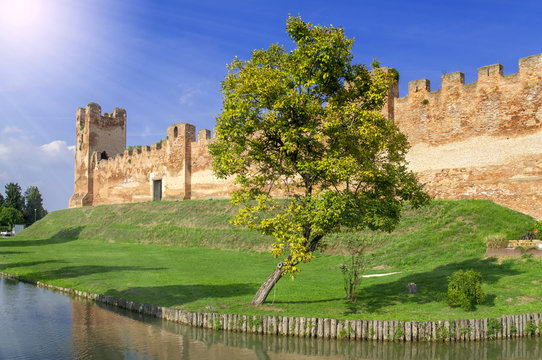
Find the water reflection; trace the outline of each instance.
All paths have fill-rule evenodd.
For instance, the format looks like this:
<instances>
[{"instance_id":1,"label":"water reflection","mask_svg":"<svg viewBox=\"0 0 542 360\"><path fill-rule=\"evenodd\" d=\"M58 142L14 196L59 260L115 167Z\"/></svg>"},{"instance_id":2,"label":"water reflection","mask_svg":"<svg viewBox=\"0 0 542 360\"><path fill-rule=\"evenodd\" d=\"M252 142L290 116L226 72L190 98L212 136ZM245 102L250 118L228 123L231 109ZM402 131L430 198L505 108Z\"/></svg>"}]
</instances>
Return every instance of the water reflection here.
<instances>
[{"instance_id":1,"label":"water reflection","mask_svg":"<svg viewBox=\"0 0 542 360\"><path fill-rule=\"evenodd\" d=\"M232 333L184 326L76 299L10 280L0 279L0 359L203 359L279 359L441 359L445 360L462 359L541 359L540 338L530 338L518 340L457 343L392 343L294 338L276 336Z\"/></svg>"}]
</instances>

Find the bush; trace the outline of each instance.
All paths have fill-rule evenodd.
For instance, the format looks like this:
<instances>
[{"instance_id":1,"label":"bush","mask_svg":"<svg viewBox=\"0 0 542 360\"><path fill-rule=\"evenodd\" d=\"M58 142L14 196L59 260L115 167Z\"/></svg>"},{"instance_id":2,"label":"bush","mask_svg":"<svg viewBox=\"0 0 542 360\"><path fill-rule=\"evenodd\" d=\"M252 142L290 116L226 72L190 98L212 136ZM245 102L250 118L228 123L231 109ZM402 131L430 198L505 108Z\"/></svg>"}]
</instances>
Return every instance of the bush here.
<instances>
[{"instance_id":1,"label":"bush","mask_svg":"<svg viewBox=\"0 0 542 360\"><path fill-rule=\"evenodd\" d=\"M540 221L539 221L535 224L533 232L535 233L535 237L538 239L542 239L542 220Z\"/></svg>"},{"instance_id":2,"label":"bush","mask_svg":"<svg viewBox=\"0 0 542 360\"><path fill-rule=\"evenodd\" d=\"M493 234L485 237L484 242L488 248L506 248L508 245L508 240L506 239L506 235L501 233L496 233L498 234Z\"/></svg>"},{"instance_id":3,"label":"bush","mask_svg":"<svg viewBox=\"0 0 542 360\"><path fill-rule=\"evenodd\" d=\"M468 311L473 310L477 304L480 304L484 301L485 295L481 287L482 278L481 274L472 270L465 271L459 270L452 274L448 279L448 290L447 297L449 306L460 306L463 310Z\"/></svg>"}]
</instances>

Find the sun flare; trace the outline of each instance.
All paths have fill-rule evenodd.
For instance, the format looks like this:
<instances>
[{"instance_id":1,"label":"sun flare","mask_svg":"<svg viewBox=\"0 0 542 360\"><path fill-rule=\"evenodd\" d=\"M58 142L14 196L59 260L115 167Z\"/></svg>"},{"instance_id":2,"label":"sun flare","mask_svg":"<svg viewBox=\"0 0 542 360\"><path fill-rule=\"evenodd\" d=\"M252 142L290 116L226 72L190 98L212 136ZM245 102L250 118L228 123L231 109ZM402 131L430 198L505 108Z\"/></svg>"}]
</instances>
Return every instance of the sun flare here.
<instances>
[{"instance_id":1,"label":"sun flare","mask_svg":"<svg viewBox=\"0 0 542 360\"><path fill-rule=\"evenodd\" d=\"M47 24L47 17L48 13L47 2L42 0L0 0L0 27L5 34L9 34L10 37L29 36L37 32L42 31Z\"/></svg>"}]
</instances>

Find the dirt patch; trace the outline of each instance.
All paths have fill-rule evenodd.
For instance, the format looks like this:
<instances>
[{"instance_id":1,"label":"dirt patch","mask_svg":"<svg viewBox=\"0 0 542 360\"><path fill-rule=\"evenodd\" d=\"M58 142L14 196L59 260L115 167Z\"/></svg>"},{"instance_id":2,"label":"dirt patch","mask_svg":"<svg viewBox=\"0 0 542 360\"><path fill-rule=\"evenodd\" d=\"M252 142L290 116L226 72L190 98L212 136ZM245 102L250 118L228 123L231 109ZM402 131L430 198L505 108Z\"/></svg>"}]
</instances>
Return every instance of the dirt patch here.
<instances>
[{"instance_id":1,"label":"dirt patch","mask_svg":"<svg viewBox=\"0 0 542 360\"><path fill-rule=\"evenodd\" d=\"M384 270L391 269L392 267L388 265L384 264L383 265L379 265L372 268L372 270Z\"/></svg>"},{"instance_id":2,"label":"dirt patch","mask_svg":"<svg viewBox=\"0 0 542 360\"><path fill-rule=\"evenodd\" d=\"M523 305L537 300L537 299L529 297L524 296L520 296L516 298L518 299L518 305Z\"/></svg>"},{"instance_id":3,"label":"dirt patch","mask_svg":"<svg viewBox=\"0 0 542 360\"><path fill-rule=\"evenodd\" d=\"M271 305L262 305L256 306L250 305L250 307L256 309L261 310L265 310L270 311L279 312L283 311L283 309L278 307L275 307Z\"/></svg>"}]
</instances>

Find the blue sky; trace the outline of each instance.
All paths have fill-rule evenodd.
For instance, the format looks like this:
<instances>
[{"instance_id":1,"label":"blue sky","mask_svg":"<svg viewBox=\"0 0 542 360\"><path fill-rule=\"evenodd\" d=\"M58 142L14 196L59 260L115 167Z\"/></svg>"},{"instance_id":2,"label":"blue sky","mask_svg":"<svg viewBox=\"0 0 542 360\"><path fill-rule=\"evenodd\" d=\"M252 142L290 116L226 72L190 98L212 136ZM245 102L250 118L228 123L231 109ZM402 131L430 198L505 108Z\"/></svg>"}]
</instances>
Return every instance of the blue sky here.
<instances>
[{"instance_id":1,"label":"blue sky","mask_svg":"<svg viewBox=\"0 0 542 360\"><path fill-rule=\"evenodd\" d=\"M400 96L406 96L409 81L424 78L430 79L433 91L440 88L440 75L456 71L465 72L466 83L476 81L477 68L494 63L503 63L505 75L517 72L519 58L542 53L542 3L538 1L434 1L295 1L202 1L0 0L0 191L7 182L18 182L24 188L36 184L44 196L45 206L49 211L66 208L73 189L73 175L76 109L92 101L101 104L103 112L111 112L115 106L127 109L127 145L149 145L165 137L166 128L173 123L190 122L199 129L212 127L221 107L220 83L226 74L226 65L236 56L246 60L253 49L267 47L272 43L280 43L290 50L292 46L284 31L287 14L300 15L312 24L342 26L348 36L356 39L353 50L356 62L369 64L375 56L383 65L395 67L400 73Z\"/></svg>"}]
</instances>

